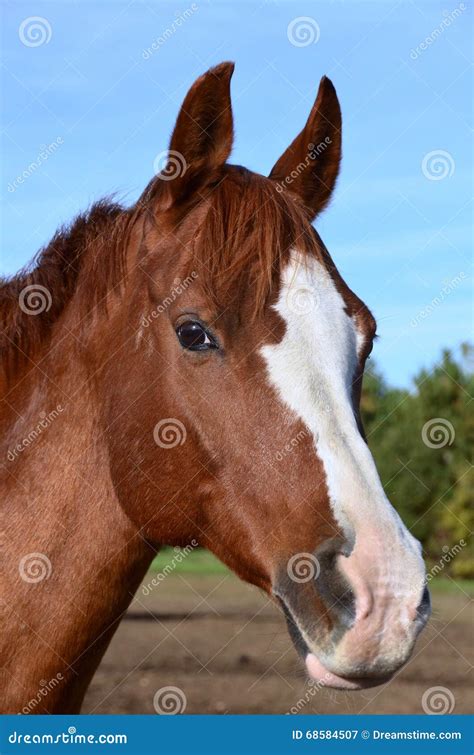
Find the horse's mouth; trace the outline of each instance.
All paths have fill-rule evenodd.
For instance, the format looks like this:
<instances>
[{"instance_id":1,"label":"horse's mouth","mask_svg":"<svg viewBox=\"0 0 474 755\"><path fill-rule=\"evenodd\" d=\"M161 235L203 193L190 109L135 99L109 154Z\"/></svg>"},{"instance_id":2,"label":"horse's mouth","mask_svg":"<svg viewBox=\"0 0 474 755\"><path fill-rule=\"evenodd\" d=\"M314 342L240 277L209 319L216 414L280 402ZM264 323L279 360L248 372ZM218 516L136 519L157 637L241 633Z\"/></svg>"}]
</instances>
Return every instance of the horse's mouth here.
<instances>
[{"instance_id":1,"label":"horse's mouth","mask_svg":"<svg viewBox=\"0 0 474 755\"><path fill-rule=\"evenodd\" d=\"M318 658L312 653L308 653L305 659L306 667L311 680L318 686L327 687L349 691L355 691L381 685L387 682L391 679L392 675L388 675L384 677L370 678L372 677L346 677L340 676L328 670Z\"/></svg>"},{"instance_id":2,"label":"horse's mouth","mask_svg":"<svg viewBox=\"0 0 474 755\"><path fill-rule=\"evenodd\" d=\"M303 658L310 680L318 687L325 687L349 691L354 691L368 688L380 685L389 681L392 674L381 677L346 677L340 676L328 670L321 660L310 650L300 630L296 621L286 603L280 596L279 601L283 609L287 624L289 634L298 653Z\"/></svg>"}]
</instances>

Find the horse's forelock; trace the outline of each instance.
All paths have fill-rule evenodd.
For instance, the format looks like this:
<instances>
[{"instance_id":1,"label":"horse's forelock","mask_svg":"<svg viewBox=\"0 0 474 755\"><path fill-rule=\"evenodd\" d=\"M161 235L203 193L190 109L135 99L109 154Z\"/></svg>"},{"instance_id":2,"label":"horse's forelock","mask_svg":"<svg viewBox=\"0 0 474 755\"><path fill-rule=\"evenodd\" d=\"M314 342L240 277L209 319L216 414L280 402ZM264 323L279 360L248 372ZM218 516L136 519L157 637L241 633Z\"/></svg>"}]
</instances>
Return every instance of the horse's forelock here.
<instances>
[{"instance_id":1,"label":"horse's forelock","mask_svg":"<svg viewBox=\"0 0 474 755\"><path fill-rule=\"evenodd\" d=\"M208 298L217 311L238 306L251 295L253 316L257 316L272 296L277 293L282 265L287 261L291 249L298 248L303 255L320 255L320 251L312 228L302 207L295 198L285 191L280 192L273 181L236 166L228 166L223 178L208 195L208 210L199 228L194 246L193 263L199 268L200 278Z\"/></svg>"}]
</instances>

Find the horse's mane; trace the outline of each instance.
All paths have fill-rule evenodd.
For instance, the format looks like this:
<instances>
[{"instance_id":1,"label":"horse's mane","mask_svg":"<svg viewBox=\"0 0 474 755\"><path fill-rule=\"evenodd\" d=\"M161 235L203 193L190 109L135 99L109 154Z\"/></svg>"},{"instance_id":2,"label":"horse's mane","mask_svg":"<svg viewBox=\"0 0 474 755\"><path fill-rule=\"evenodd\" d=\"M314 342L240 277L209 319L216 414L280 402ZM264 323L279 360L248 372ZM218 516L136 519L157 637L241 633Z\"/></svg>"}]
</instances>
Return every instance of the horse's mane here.
<instances>
[{"instance_id":1,"label":"horse's mane","mask_svg":"<svg viewBox=\"0 0 474 755\"><path fill-rule=\"evenodd\" d=\"M0 361L7 375L11 376L19 365L28 360L49 335L52 327L66 307L77 287L80 273L82 279L84 295L90 305L102 300L111 286L116 285L121 276L122 257L114 253L118 230L124 225L118 221L128 214L120 205L108 200L101 200L93 205L88 211L76 217L70 225L60 228L48 244L40 250L31 263L10 279L0 279ZM22 292L26 293L23 309L20 305Z\"/></svg>"},{"instance_id":2,"label":"horse's mane","mask_svg":"<svg viewBox=\"0 0 474 755\"><path fill-rule=\"evenodd\" d=\"M61 228L28 266L10 279L0 279L0 357L3 368L9 377L13 376L19 366L29 360L50 335L53 327L81 283L81 303L86 311L105 300L109 289L120 286L124 279L124 257L129 231L138 213L143 210L153 212L156 200L166 188L160 178L154 178L136 205L128 211L110 200L101 200L75 219L70 226ZM319 254L315 235L301 205L287 193L278 191L274 182L237 166L227 166L207 195L208 209L196 234L192 264L196 267L207 296L217 309L226 309L251 287L254 314L259 313L274 289L282 264L294 245L305 254ZM29 287L48 298L47 307L38 315L26 313L19 305L20 296Z\"/></svg>"}]
</instances>

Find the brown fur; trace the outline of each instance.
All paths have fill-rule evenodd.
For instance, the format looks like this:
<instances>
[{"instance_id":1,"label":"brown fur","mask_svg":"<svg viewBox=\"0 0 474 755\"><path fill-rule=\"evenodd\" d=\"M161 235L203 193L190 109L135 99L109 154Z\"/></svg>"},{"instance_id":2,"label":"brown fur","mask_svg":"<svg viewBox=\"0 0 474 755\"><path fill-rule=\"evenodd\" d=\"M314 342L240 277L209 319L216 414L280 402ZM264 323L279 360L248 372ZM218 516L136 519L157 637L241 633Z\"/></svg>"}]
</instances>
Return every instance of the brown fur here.
<instances>
[{"instance_id":1,"label":"brown fur","mask_svg":"<svg viewBox=\"0 0 474 755\"><path fill-rule=\"evenodd\" d=\"M326 76L321 81L317 97L304 128L277 162L271 172L270 177L282 186L287 186L300 197L310 218L314 219L327 205L332 194L339 173L341 157L342 119L340 107L333 84ZM293 178L291 173L301 165L306 166ZM323 145L320 153L312 151ZM292 178L291 182L287 183L286 178Z\"/></svg>"}]
</instances>

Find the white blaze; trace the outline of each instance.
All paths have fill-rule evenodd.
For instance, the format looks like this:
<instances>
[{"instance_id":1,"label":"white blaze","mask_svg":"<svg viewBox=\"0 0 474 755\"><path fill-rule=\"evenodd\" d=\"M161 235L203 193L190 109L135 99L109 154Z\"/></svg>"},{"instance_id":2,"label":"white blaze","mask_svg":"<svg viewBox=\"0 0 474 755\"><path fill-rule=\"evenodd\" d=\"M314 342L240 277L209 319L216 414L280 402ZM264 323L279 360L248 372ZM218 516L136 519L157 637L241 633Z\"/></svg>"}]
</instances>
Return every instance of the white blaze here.
<instances>
[{"instance_id":1,"label":"white blaze","mask_svg":"<svg viewBox=\"0 0 474 755\"><path fill-rule=\"evenodd\" d=\"M315 259L304 259L297 253L293 253L291 261L283 272L279 299L275 307L285 323L286 331L280 343L262 348L271 382L278 392L282 400L309 429L314 437L315 451L323 464L331 507L353 550L351 558L341 558L340 565L350 579L357 597L357 616L367 612L377 598L407 598L406 612L398 608L398 619L406 627L421 595L424 571L418 543L409 533L385 496L372 456L358 429L353 409L351 392L358 361L358 354L364 339L345 309L345 304L326 268Z\"/></svg>"}]
</instances>

